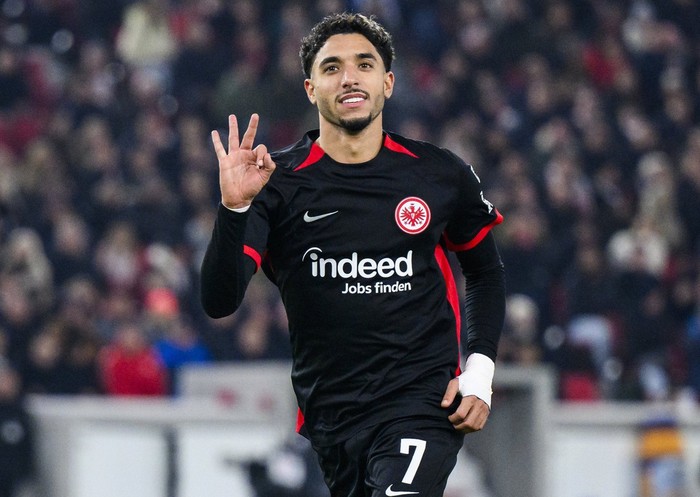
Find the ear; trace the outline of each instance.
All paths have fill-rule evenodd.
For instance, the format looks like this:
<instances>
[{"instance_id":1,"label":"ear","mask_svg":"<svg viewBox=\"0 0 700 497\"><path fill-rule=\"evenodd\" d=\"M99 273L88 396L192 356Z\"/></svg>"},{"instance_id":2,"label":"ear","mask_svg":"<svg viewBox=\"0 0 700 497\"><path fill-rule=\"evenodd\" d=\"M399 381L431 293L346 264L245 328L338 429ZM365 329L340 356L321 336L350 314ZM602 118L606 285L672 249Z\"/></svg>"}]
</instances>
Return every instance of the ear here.
<instances>
[{"instance_id":1,"label":"ear","mask_svg":"<svg viewBox=\"0 0 700 497\"><path fill-rule=\"evenodd\" d=\"M385 75L384 84L384 95L386 99L390 98L393 93L393 90L395 81L395 77L393 71L387 71Z\"/></svg>"},{"instance_id":2,"label":"ear","mask_svg":"<svg viewBox=\"0 0 700 497\"><path fill-rule=\"evenodd\" d=\"M304 80L304 86L307 96L307 97L311 103L315 105L316 103L315 91L315 87L313 83L310 78L308 78Z\"/></svg>"}]
</instances>

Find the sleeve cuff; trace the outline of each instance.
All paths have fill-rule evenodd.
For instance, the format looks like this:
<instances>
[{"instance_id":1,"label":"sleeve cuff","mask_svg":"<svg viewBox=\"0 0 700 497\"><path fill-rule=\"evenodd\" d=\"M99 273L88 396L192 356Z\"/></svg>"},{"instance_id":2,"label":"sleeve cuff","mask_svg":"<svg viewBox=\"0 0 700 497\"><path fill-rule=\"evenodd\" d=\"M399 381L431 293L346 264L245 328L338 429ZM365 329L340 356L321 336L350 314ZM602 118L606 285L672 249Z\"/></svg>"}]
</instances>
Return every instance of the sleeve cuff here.
<instances>
[{"instance_id":1,"label":"sleeve cuff","mask_svg":"<svg viewBox=\"0 0 700 497\"><path fill-rule=\"evenodd\" d=\"M234 212L238 213L242 213L246 212L250 208L250 204L246 206L239 208L229 208L222 203L221 205L228 210Z\"/></svg>"},{"instance_id":2,"label":"sleeve cuff","mask_svg":"<svg viewBox=\"0 0 700 497\"><path fill-rule=\"evenodd\" d=\"M491 408L492 385L495 369L495 362L484 354L476 353L472 353L467 359L463 373L459 377L459 391L463 397L473 395L484 401Z\"/></svg>"}]
</instances>

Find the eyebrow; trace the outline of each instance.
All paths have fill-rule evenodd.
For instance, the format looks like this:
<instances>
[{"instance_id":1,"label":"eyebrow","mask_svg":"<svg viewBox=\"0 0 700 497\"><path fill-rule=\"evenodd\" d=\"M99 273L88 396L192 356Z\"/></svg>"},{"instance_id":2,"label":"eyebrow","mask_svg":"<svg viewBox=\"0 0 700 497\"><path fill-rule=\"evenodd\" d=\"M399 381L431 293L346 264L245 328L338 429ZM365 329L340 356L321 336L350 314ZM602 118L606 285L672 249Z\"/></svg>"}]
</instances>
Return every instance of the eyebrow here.
<instances>
[{"instance_id":1,"label":"eyebrow","mask_svg":"<svg viewBox=\"0 0 700 497\"><path fill-rule=\"evenodd\" d=\"M326 64L336 62L334 63L340 62L340 58L337 56L329 56L319 61L319 66L322 66ZM369 52L365 53L359 53L355 55L355 58L360 60L365 59L377 60L374 54Z\"/></svg>"}]
</instances>

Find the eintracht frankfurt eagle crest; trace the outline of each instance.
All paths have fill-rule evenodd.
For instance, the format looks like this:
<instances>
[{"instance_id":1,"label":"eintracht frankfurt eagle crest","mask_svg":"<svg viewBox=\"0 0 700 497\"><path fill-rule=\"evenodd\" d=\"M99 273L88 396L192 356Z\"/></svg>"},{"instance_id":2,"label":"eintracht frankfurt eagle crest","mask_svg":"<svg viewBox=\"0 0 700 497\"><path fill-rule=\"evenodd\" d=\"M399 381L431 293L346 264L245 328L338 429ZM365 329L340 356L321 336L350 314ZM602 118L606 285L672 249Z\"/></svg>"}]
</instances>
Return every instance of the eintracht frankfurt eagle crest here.
<instances>
[{"instance_id":1,"label":"eintracht frankfurt eagle crest","mask_svg":"<svg viewBox=\"0 0 700 497\"><path fill-rule=\"evenodd\" d=\"M398 204L395 211L395 220L400 229L409 234L417 234L423 231L428 227L431 217L430 209L425 201L417 197L407 197Z\"/></svg>"}]
</instances>

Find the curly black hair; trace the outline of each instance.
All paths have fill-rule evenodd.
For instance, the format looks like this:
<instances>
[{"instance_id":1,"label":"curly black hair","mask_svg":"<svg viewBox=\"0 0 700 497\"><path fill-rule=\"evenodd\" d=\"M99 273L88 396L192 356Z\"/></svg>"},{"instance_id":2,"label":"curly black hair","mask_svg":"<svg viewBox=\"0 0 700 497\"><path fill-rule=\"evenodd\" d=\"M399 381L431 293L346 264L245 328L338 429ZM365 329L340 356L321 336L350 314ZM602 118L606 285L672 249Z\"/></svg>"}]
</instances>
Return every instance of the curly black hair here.
<instances>
[{"instance_id":1,"label":"curly black hair","mask_svg":"<svg viewBox=\"0 0 700 497\"><path fill-rule=\"evenodd\" d=\"M327 16L314 26L308 35L303 38L299 54L301 60L303 71L307 78L311 76L311 69L315 58L321 48L331 36L338 34L346 34L357 33L363 35L372 43L379 53L387 71L391 70L391 65L395 55L392 38L388 31L375 20L374 16L368 17L362 14L344 12Z\"/></svg>"}]
</instances>

